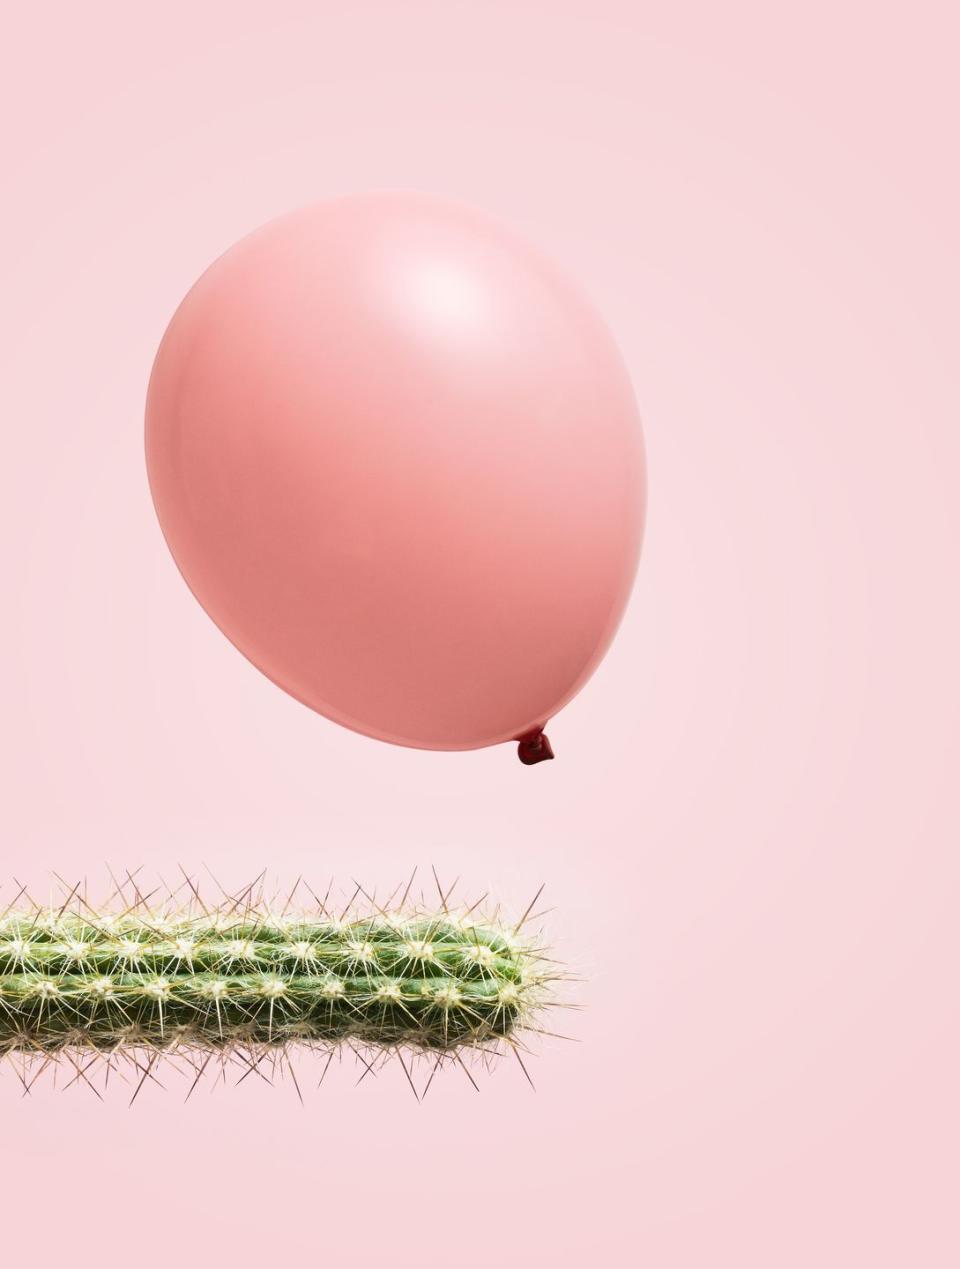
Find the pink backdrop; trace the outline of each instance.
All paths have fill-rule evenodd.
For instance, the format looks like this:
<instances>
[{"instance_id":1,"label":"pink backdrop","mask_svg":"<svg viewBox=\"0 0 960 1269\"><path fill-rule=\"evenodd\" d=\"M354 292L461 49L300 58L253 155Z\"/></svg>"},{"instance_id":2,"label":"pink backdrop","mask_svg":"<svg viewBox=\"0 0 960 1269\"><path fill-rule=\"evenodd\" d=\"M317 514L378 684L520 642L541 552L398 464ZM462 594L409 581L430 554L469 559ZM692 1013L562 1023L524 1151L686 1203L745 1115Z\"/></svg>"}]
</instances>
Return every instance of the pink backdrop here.
<instances>
[{"instance_id":1,"label":"pink backdrop","mask_svg":"<svg viewBox=\"0 0 960 1269\"><path fill-rule=\"evenodd\" d=\"M535 1265L954 1266L958 1259L957 786L960 613L956 599L960 375L957 359L956 21L947 4L669 4L555 1L230 3L23 5L5 19L0 96L4 188L0 338L3 624L3 873L29 880L144 863L152 873L202 861L234 883L257 871L391 883L419 861L522 905L544 879L558 952L590 976L563 1027L581 1043L548 1042L532 1067L537 1093L508 1065L475 1092L453 1071L417 1107L398 1068L353 1090L346 1070L301 1108L292 1089L255 1081L191 1099L147 1086L135 1106L47 1088L22 1100L12 1071L1 1077L3 1254L87 1266L228 1263ZM147 375L160 333L186 287L220 249L269 216L326 194L382 186L420 187L478 203L538 240L584 282L618 334L646 417L651 497L645 557L625 625L599 674L549 729L559 760L524 770L508 749L437 755L379 745L324 722L274 688L230 648L187 593L161 540L145 485L140 423Z\"/></svg>"}]
</instances>

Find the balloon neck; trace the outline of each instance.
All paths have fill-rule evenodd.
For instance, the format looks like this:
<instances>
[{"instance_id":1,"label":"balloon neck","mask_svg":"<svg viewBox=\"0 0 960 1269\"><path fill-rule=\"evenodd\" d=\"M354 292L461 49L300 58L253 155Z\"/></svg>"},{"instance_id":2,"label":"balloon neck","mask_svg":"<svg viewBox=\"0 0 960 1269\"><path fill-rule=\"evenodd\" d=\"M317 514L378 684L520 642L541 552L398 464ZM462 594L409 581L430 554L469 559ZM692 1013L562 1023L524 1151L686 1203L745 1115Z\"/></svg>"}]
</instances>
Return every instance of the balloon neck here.
<instances>
[{"instance_id":1,"label":"balloon neck","mask_svg":"<svg viewBox=\"0 0 960 1269\"><path fill-rule=\"evenodd\" d=\"M523 765L532 765L547 760L552 760L555 756L552 747L548 738L541 728L537 728L518 737L518 757Z\"/></svg>"}]
</instances>

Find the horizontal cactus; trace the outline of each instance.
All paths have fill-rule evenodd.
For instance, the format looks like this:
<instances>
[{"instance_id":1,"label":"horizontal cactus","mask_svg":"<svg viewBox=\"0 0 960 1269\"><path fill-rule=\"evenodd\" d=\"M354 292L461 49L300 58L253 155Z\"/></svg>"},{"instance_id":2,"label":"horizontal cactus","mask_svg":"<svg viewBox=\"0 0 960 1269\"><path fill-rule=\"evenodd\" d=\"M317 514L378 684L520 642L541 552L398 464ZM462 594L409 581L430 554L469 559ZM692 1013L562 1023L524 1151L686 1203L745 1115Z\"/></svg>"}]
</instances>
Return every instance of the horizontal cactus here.
<instances>
[{"instance_id":1,"label":"horizontal cactus","mask_svg":"<svg viewBox=\"0 0 960 1269\"><path fill-rule=\"evenodd\" d=\"M186 1058L189 1067L199 1072L213 1056L256 1070L266 1057L283 1061L298 1047L333 1053L348 1046L368 1068L388 1054L460 1059L465 1050L489 1053L512 1047L519 1058L521 1032L531 1029L553 978L537 940L498 919L481 919L474 909L452 909L444 900L434 912L410 903L358 912L353 904L338 914L319 902L308 911L279 910L249 890L210 908L192 885L190 905L182 908L171 895L158 909L136 890L139 901L103 910L77 902L13 907L0 917L0 1055L48 1062L63 1055L81 1072L99 1055L108 1069L122 1058L147 1075L158 1056Z\"/></svg>"}]
</instances>

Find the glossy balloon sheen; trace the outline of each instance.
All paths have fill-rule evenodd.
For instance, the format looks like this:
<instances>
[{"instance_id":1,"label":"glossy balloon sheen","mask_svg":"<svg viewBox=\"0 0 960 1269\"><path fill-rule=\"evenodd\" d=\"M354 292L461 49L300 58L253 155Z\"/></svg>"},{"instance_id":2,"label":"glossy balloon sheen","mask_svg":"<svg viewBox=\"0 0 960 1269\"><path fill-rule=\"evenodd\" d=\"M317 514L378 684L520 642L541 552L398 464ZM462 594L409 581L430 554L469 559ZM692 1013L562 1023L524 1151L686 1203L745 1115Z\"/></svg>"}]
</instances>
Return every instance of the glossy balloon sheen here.
<instances>
[{"instance_id":1,"label":"glossy balloon sheen","mask_svg":"<svg viewBox=\"0 0 960 1269\"><path fill-rule=\"evenodd\" d=\"M249 659L288 693L339 724L397 744L436 749L469 749L514 738L545 723L581 687L599 662L622 615L636 567L645 512L642 435L629 379L608 330L582 295L549 261L501 225L465 207L421 195L371 194L325 202L269 223L232 247L203 274L174 315L156 357L147 402L146 451L151 490L165 538L189 587L218 626Z\"/></svg>"}]
</instances>

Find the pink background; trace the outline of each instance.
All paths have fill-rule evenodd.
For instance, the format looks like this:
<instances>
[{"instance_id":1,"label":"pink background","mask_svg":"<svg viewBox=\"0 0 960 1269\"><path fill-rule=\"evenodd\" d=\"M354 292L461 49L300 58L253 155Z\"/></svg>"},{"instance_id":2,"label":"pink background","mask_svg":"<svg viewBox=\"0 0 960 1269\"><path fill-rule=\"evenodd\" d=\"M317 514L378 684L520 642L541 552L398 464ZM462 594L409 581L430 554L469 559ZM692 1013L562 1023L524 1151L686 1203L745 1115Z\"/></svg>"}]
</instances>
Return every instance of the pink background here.
<instances>
[{"instance_id":1,"label":"pink background","mask_svg":"<svg viewBox=\"0 0 960 1269\"><path fill-rule=\"evenodd\" d=\"M549 1042L533 1065L536 1095L511 1063L474 1091L453 1071L417 1107L398 1067L354 1090L348 1069L300 1106L290 1085L195 1094L146 1088L136 1106L48 1088L22 1100L12 1071L0 1078L3 1257L86 1266L303 1263L508 1265L951 1266L958 1262L957 780L959 607L956 600L960 375L957 359L956 19L946 5L549 2L20 5L4 21L0 102L4 186L0 323L3 715L3 872L42 884L50 869L102 878L101 860L162 873L203 861L234 884L260 869L390 884L419 862L521 906L545 879L555 947L590 978L564 1025L581 1043ZM217 252L263 219L319 196L386 185L422 188L476 202L538 240L584 282L620 337L646 419L651 491L646 554L624 628L596 678L550 728L559 760L527 771L507 749L436 755L382 746L324 722L274 688L229 647L187 593L164 547L147 495L140 428L147 373L163 327L187 286Z\"/></svg>"}]
</instances>

